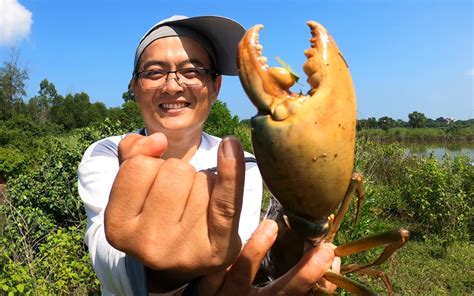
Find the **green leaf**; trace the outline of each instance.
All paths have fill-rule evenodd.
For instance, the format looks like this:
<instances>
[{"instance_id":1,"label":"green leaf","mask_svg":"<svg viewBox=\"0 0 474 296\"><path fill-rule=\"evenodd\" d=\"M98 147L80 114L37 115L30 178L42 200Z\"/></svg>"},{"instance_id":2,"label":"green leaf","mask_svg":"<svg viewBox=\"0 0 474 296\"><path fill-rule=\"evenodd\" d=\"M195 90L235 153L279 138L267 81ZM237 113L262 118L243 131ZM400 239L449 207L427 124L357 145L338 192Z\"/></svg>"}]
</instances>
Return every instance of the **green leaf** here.
<instances>
[{"instance_id":1,"label":"green leaf","mask_svg":"<svg viewBox=\"0 0 474 296\"><path fill-rule=\"evenodd\" d=\"M292 69L290 65L283 61L280 57L276 56L275 58L277 62L291 74L295 80L295 82L298 82L299 78L298 74Z\"/></svg>"},{"instance_id":2,"label":"green leaf","mask_svg":"<svg viewBox=\"0 0 474 296\"><path fill-rule=\"evenodd\" d=\"M16 287L19 292L22 293L24 290L24 285L22 284L18 284Z\"/></svg>"}]
</instances>

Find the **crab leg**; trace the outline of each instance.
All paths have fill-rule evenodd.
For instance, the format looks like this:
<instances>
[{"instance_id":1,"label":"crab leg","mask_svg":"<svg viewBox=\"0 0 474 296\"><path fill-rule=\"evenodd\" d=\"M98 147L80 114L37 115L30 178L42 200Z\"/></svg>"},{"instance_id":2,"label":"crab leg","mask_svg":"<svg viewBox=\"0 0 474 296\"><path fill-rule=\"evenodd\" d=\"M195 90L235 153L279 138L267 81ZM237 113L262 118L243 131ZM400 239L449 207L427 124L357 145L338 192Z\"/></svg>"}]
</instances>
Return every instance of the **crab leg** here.
<instances>
[{"instance_id":1,"label":"crab leg","mask_svg":"<svg viewBox=\"0 0 474 296\"><path fill-rule=\"evenodd\" d=\"M369 237L365 238L342 245L338 246L335 250L336 256L342 257L358 253L377 247L387 245L387 246L377 260L372 263L367 265L361 269L371 266L375 265L379 265L386 261L394 252L405 244L408 240L409 235L409 231L405 229L401 228L400 230L395 230L389 231Z\"/></svg>"},{"instance_id":2,"label":"crab leg","mask_svg":"<svg viewBox=\"0 0 474 296\"><path fill-rule=\"evenodd\" d=\"M336 256L342 257L358 253L377 247L387 245L382 253L374 262L367 264L352 264L341 267L341 274L345 274L353 272L356 272L379 277L382 279L387 289L389 295L392 295L393 289L388 277L383 271L372 268L372 266L382 265L396 250L400 248L408 241L409 231L402 228L397 231L389 231L376 235L355 241L336 247L335 252ZM339 283L333 281L325 276L325 278L343 288Z\"/></svg>"},{"instance_id":3,"label":"crab leg","mask_svg":"<svg viewBox=\"0 0 474 296\"><path fill-rule=\"evenodd\" d=\"M324 278L332 283L336 284L338 287L343 289L356 295L376 295L378 294L367 287L357 282L332 271L328 271L324 274ZM315 285L313 288L313 295L331 295L326 289L319 287L319 285Z\"/></svg>"},{"instance_id":4,"label":"crab leg","mask_svg":"<svg viewBox=\"0 0 474 296\"><path fill-rule=\"evenodd\" d=\"M333 242L335 236L338 230L349 207L355 192L358 198L356 215L356 219L357 219L360 207L361 202L364 197L363 189L362 185L363 185L363 176L357 173L353 173L349 187L345 196L334 219L330 230L325 240L327 242Z\"/></svg>"},{"instance_id":5,"label":"crab leg","mask_svg":"<svg viewBox=\"0 0 474 296\"><path fill-rule=\"evenodd\" d=\"M392 295L393 293L393 288L391 283L387 275L384 271L373 268L364 268L366 269L358 270L357 273L358 273L381 278L385 285L386 286L388 295ZM349 268L352 267L358 264L352 264L347 266L343 266L342 269L344 270L349 267Z\"/></svg>"}]
</instances>

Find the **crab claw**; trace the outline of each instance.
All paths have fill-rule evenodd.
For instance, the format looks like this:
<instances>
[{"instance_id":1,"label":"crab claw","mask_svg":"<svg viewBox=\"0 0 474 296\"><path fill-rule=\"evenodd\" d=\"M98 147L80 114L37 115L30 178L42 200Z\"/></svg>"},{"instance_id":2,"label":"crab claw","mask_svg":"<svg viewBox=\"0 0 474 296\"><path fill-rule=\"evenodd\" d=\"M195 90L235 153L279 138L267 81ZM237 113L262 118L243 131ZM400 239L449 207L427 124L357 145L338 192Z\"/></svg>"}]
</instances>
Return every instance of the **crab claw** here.
<instances>
[{"instance_id":1,"label":"crab claw","mask_svg":"<svg viewBox=\"0 0 474 296\"><path fill-rule=\"evenodd\" d=\"M248 30L239 44L238 57L239 76L246 93L258 110L258 114L252 118L252 138L254 150L264 181L272 193L280 202L285 210L293 216L321 224L321 229L326 229L325 225L344 197L350 181L353 169L356 121L355 94L350 74L347 65L336 44L325 28L316 22L311 21L307 23L311 31L310 48L305 51L307 59L303 67L311 87L307 95L293 93L289 90L294 82L292 76L286 69L269 67L262 53L262 46L258 41L262 25L255 26Z\"/></svg>"},{"instance_id":2,"label":"crab claw","mask_svg":"<svg viewBox=\"0 0 474 296\"><path fill-rule=\"evenodd\" d=\"M239 74L242 83L249 97L258 110L260 114L270 114L276 120L284 120L290 114L291 110L298 103L297 99L301 96L294 94L289 90L294 84L295 80L289 71L284 68L278 67L269 67L267 63L267 58L261 54L263 47L259 42L259 32L263 27L263 25L257 25L249 29L239 44L238 57Z\"/></svg>"}]
</instances>

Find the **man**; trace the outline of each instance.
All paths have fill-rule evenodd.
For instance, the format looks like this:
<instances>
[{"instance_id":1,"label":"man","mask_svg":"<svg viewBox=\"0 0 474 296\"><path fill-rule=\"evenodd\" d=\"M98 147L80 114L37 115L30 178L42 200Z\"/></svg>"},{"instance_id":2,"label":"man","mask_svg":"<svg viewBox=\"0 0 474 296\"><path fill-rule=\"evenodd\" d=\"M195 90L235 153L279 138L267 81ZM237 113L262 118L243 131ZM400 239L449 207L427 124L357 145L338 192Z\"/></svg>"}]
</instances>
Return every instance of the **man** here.
<instances>
[{"instance_id":1,"label":"man","mask_svg":"<svg viewBox=\"0 0 474 296\"><path fill-rule=\"evenodd\" d=\"M264 221L258 228L262 190L262 181L255 162L245 162L244 156L251 158L250 154L244 153L239 142L233 138L218 139L203 132L203 126L218 95L223 75L237 75L236 60L237 45L245 31L236 21L221 17L193 17L174 16L158 23L147 32L137 47L131 85L147 127L136 134L106 138L88 147L79 168L79 191L88 215L86 238L94 268L101 282L103 294L132 295L145 295L150 292L172 295L199 291L200 295L238 295L256 293L271 295L281 291L292 295L305 294L330 266L334 256L331 246L326 245L308 251L297 266L282 278L259 290L251 285L263 256L276 238L277 228L273 221Z\"/></svg>"}]
</instances>

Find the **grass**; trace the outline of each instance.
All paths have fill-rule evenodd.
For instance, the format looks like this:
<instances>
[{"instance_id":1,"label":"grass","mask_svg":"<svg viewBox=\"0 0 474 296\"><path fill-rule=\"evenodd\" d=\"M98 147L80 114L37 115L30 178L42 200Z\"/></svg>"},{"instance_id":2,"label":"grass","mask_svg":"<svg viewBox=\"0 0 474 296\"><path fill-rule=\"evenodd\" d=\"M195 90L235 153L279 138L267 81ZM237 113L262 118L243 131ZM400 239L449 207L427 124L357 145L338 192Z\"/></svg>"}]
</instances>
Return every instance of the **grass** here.
<instances>
[{"instance_id":1,"label":"grass","mask_svg":"<svg viewBox=\"0 0 474 296\"><path fill-rule=\"evenodd\" d=\"M392 258L385 264L384 269L391 279L394 287L395 294L402 295L471 295L474 290L474 246L472 243L456 244L451 245L445 250L440 250L440 246L430 244L429 242L424 242L410 241L407 245L394 254ZM384 287L380 284L378 288Z\"/></svg>"},{"instance_id":2,"label":"grass","mask_svg":"<svg viewBox=\"0 0 474 296\"><path fill-rule=\"evenodd\" d=\"M438 245L425 241L415 241L411 240L402 248L392 255L389 260L376 269L384 271L391 281L395 295L473 295L474 287L474 244L470 243L455 243L445 249ZM386 295L387 291L381 279L360 275L349 275L349 277L369 287L381 295ZM359 260L350 256L344 260L346 264L351 263L360 263ZM347 295L347 292L339 289L338 295Z\"/></svg>"}]
</instances>

